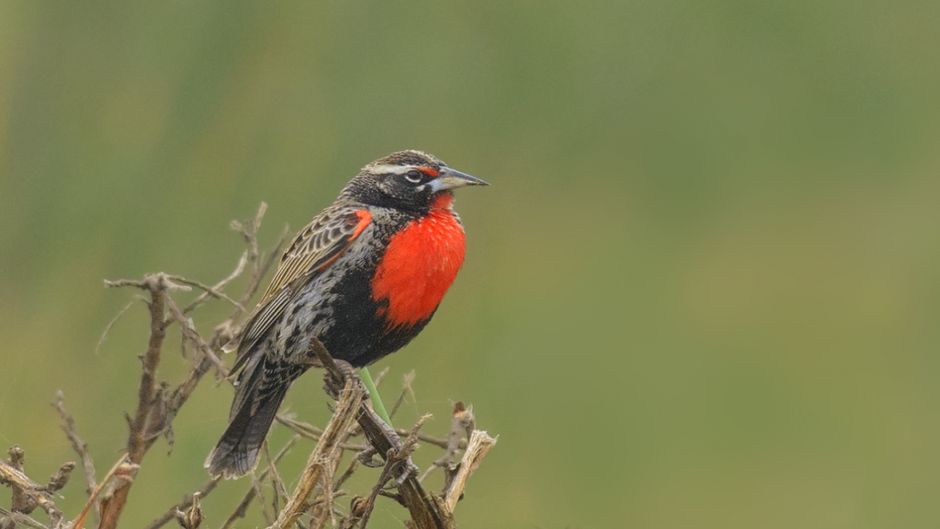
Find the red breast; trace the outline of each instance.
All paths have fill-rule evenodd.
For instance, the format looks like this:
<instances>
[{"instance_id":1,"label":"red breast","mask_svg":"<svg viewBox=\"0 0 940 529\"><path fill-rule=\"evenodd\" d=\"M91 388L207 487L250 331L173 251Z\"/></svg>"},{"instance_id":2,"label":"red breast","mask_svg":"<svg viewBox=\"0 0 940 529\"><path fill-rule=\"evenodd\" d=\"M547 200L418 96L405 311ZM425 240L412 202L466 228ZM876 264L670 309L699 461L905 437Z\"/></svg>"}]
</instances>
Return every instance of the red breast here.
<instances>
[{"instance_id":1,"label":"red breast","mask_svg":"<svg viewBox=\"0 0 940 529\"><path fill-rule=\"evenodd\" d=\"M385 317L389 327L413 325L430 317L437 307L456 276L465 256L465 237L463 229L451 208L453 197L448 192L437 197L426 215L410 222L401 230L391 237L371 283L372 297L376 302L387 301L387 308L383 307L379 310L379 315Z\"/></svg>"}]
</instances>

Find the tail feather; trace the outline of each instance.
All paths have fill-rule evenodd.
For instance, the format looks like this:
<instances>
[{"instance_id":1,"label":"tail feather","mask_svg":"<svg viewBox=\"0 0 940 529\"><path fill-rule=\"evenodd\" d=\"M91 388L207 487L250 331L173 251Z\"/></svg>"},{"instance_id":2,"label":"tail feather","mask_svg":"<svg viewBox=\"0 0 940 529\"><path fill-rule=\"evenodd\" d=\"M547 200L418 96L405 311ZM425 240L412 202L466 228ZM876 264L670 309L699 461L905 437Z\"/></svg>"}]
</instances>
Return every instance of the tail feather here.
<instances>
[{"instance_id":1,"label":"tail feather","mask_svg":"<svg viewBox=\"0 0 940 529\"><path fill-rule=\"evenodd\" d=\"M237 478L250 472L258 460L258 452L269 431L289 385L285 384L262 392L249 391L255 393L252 397L241 399L240 405L234 409L229 424L218 443L206 459L205 466L212 476L221 476L227 479Z\"/></svg>"}]
</instances>

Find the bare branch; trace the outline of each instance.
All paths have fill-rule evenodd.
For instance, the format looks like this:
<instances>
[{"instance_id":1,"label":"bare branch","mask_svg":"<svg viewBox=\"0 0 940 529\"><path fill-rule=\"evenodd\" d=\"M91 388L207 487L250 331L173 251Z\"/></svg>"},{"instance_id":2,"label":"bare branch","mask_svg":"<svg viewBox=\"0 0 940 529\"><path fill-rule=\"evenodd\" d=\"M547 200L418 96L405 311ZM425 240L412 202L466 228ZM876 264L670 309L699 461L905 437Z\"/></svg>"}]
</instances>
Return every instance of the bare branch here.
<instances>
[{"instance_id":1,"label":"bare branch","mask_svg":"<svg viewBox=\"0 0 940 529\"><path fill-rule=\"evenodd\" d=\"M340 477L340 478L334 481L333 491L335 492L339 490L342 486L352 475L357 469L360 464L360 462L358 458L355 457L350 460L348 467Z\"/></svg>"},{"instance_id":2,"label":"bare branch","mask_svg":"<svg viewBox=\"0 0 940 529\"><path fill-rule=\"evenodd\" d=\"M414 399L413 383L416 377L416 372L412 370L403 376L401 392L392 407L389 413L390 417L394 417L397 412L404 401L406 396L411 395Z\"/></svg>"},{"instance_id":3,"label":"bare branch","mask_svg":"<svg viewBox=\"0 0 940 529\"><path fill-rule=\"evenodd\" d=\"M174 285L164 273L145 276L144 281L135 281L121 280L113 282L105 282L110 286L134 286L148 291L150 295L149 305L151 325L148 346L142 360L142 371L139 385L137 409L130 424L130 429L127 445L127 457L131 463L139 465L153 440L152 433L162 431L165 425L159 420L155 425L150 421L156 406L155 397L159 386L156 379L156 373L166 332L165 314L167 290ZM115 529L124 506L133 480L125 481L115 489L113 495L102 500L101 523L98 529Z\"/></svg>"},{"instance_id":4,"label":"bare branch","mask_svg":"<svg viewBox=\"0 0 940 529\"><path fill-rule=\"evenodd\" d=\"M446 490L453 476L455 469L455 457L457 452L460 447L460 442L465 438L469 438L471 432L473 431L475 422L472 409L465 406L462 402L458 401L453 406L451 426L444 454L439 458L433 462L433 466L429 467L419 480L423 481L432 470L436 466L444 469L445 475L445 480L444 489Z\"/></svg>"},{"instance_id":5,"label":"bare branch","mask_svg":"<svg viewBox=\"0 0 940 529\"><path fill-rule=\"evenodd\" d=\"M323 434L323 429L302 421L299 421L292 417L286 414L278 414L275 418L277 422L287 427L299 435L312 440L319 440ZM340 442L339 447L345 449L360 451L367 449L368 447L362 444L351 443L347 442Z\"/></svg>"},{"instance_id":6,"label":"bare branch","mask_svg":"<svg viewBox=\"0 0 940 529\"><path fill-rule=\"evenodd\" d=\"M138 300L143 300L143 298L138 298L131 301L124 306L106 325L97 342L94 350L94 354L97 355L112 329L117 322L134 304Z\"/></svg>"},{"instance_id":7,"label":"bare branch","mask_svg":"<svg viewBox=\"0 0 940 529\"><path fill-rule=\"evenodd\" d=\"M257 233L267 209L267 203L261 202L254 218L247 221L247 225L238 221L233 221L231 224L232 229L241 233L248 247L248 253L249 261L255 264L252 273L252 283L259 283L261 278L261 271L257 264L259 261L259 247L257 239Z\"/></svg>"},{"instance_id":8,"label":"bare branch","mask_svg":"<svg viewBox=\"0 0 940 529\"><path fill-rule=\"evenodd\" d=\"M203 292L215 298L225 300L243 312L245 310L244 306L239 302L233 299L223 292L219 291L215 287L207 285L201 282L174 275L168 275L167 278L177 283L181 283L205 291Z\"/></svg>"},{"instance_id":9,"label":"bare branch","mask_svg":"<svg viewBox=\"0 0 940 529\"><path fill-rule=\"evenodd\" d=\"M358 508L360 519L359 523L360 529L365 529L374 508L375 501L387 482L397 474L404 472L407 477L413 470L407 467L411 465L410 457L417 447L418 438L417 433L426 421L432 417L429 413L418 419L417 423L413 426L399 448L391 450L386 455L386 463L378 480L364 504Z\"/></svg>"},{"instance_id":10,"label":"bare branch","mask_svg":"<svg viewBox=\"0 0 940 529\"><path fill-rule=\"evenodd\" d=\"M185 496L181 502L170 507L166 512L146 526L145 529L158 529L174 518L178 512L184 512L190 510L197 498L204 498L215 489L222 478L217 477L208 480L196 491Z\"/></svg>"},{"instance_id":11,"label":"bare branch","mask_svg":"<svg viewBox=\"0 0 940 529\"><path fill-rule=\"evenodd\" d=\"M64 403L64 393L60 390L58 390L53 405L57 411L61 421L60 426L67 437L73 450L78 454L82 465L86 483L86 493L90 497L96 487L96 482L94 462L88 449L87 443L79 437L77 433L74 419L66 409ZM99 507L96 502L94 506L97 520L100 515Z\"/></svg>"},{"instance_id":12,"label":"bare branch","mask_svg":"<svg viewBox=\"0 0 940 529\"><path fill-rule=\"evenodd\" d=\"M325 466L334 464L339 449L339 441L355 420L357 412L364 403L365 391L358 381L349 379L344 386L335 410L316 446L309 456L307 464L291 497L271 528L288 529L304 511L307 499L319 483L324 491L333 486L323 480Z\"/></svg>"},{"instance_id":13,"label":"bare branch","mask_svg":"<svg viewBox=\"0 0 940 529\"><path fill-rule=\"evenodd\" d=\"M253 489L266 524L269 525L276 519L277 515L276 509L273 513L269 512L261 480L260 481L257 474L253 472L250 474L251 484Z\"/></svg>"},{"instance_id":14,"label":"bare branch","mask_svg":"<svg viewBox=\"0 0 940 529\"><path fill-rule=\"evenodd\" d=\"M159 273L146 276L141 280L126 280L104 281L108 287L132 287L147 291L150 296L151 333L147 349L143 356L143 366L139 388L137 410L130 420L127 452L130 464L138 466L147 451L161 434L167 434L168 441L172 442L172 421L207 371L214 366L223 376L228 371L215 352L228 338L234 327L234 321L245 312L244 304L256 291L263 275L279 250L275 248L262 262L258 251L257 232L267 207L263 202L252 220L245 224L234 222L248 245L233 272L212 286L186 278ZM175 322L180 324L184 340L195 345L202 353L183 382L171 390L165 384L157 381L156 372L167 327ZM216 327L214 335L208 343L200 336L189 318L184 316L202 303L209 297L226 300L235 307L230 318ZM102 503L102 518L100 529L114 529L126 502L134 475L128 473L123 481L107 493ZM241 274L250 263L253 276L239 302L220 290ZM203 293L181 310L167 293L171 290L188 290L192 287L199 288Z\"/></svg>"},{"instance_id":15,"label":"bare branch","mask_svg":"<svg viewBox=\"0 0 940 529\"><path fill-rule=\"evenodd\" d=\"M187 317L171 297L166 297L166 304L170 315L169 319L176 322L180 325L181 331L184 341L191 343L204 357L208 359L220 374L223 378L228 375L228 369L222 361L215 353L209 345L199 334L191 318Z\"/></svg>"},{"instance_id":16,"label":"bare branch","mask_svg":"<svg viewBox=\"0 0 940 529\"><path fill-rule=\"evenodd\" d=\"M448 440L444 438L419 432L418 436L420 441L445 449L447 448ZM398 435L407 435L407 430L401 429L397 429L395 430ZM459 448L465 448L466 444L465 440L461 440L459 444Z\"/></svg>"},{"instance_id":17,"label":"bare branch","mask_svg":"<svg viewBox=\"0 0 940 529\"><path fill-rule=\"evenodd\" d=\"M111 496L117 484L114 482L123 483L132 481L139 467L139 465L130 462L124 453L109 470L90 496L82 509L71 525L71 529L82 529L85 520L92 506L97 500L99 496L106 498Z\"/></svg>"},{"instance_id":18,"label":"bare branch","mask_svg":"<svg viewBox=\"0 0 940 529\"><path fill-rule=\"evenodd\" d=\"M255 491L254 487L250 487L248 491L236 507L234 511L228 516L221 529L230 529L238 519L245 516L248 507L255 497ZM298 441L301 436L294 435L274 457L273 464L277 464L280 460L294 445ZM259 479L264 479L270 470L270 467L264 470L259 476Z\"/></svg>"},{"instance_id":19,"label":"bare branch","mask_svg":"<svg viewBox=\"0 0 940 529\"><path fill-rule=\"evenodd\" d=\"M0 527L6 528L7 526L3 524L5 518L13 522L13 528L17 525L22 525L38 529L49 529L49 527L29 516L25 514L8 510L0 507Z\"/></svg>"},{"instance_id":20,"label":"bare branch","mask_svg":"<svg viewBox=\"0 0 940 529\"><path fill-rule=\"evenodd\" d=\"M248 259L247 249L239 259L234 270L227 276L211 287L212 291L220 291L232 281L238 277L244 272ZM184 314L188 314L194 310L203 303L209 299L210 295L209 290L203 290L205 291L183 309ZM236 303L236 307L243 311L245 307L240 303Z\"/></svg>"},{"instance_id":21,"label":"bare branch","mask_svg":"<svg viewBox=\"0 0 940 529\"><path fill-rule=\"evenodd\" d=\"M263 444L263 449L267 463L267 467L270 471L270 476L274 493L272 500L272 504L274 508L275 513L279 512L280 508L280 502L282 498L286 500L289 494L285 484L278 471L271 454L269 444L266 439Z\"/></svg>"},{"instance_id":22,"label":"bare branch","mask_svg":"<svg viewBox=\"0 0 940 529\"><path fill-rule=\"evenodd\" d=\"M451 529L455 527L452 514L444 509L442 500L426 492L414 475L410 473L399 486L402 499L409 511L417 529ZM359 406L358 422L365 436L380 455L387 458L390 451L401 449L401 441L391 427L387 425L372 411L366 401ZM338 383L347 377L319 341L315 339L311 345L311 349L335 382ZM349 377L354 377L355 373L350 373Z\"/></svg>"},{"instance_id":23,"label":"bare branch","mask_svg":"<svg viewBox=\"0 0 940 529\"><path fill-rule=\"evenodd\" d=\"M374 383L377 388L381 387L381 383L390 371L390 367L387 366L374 376Z\"/></svg>"},{"instance_id":24,"label":"bare branch","mask_svg":"<svg viewBox=\"0 0 940 529\"><path fill-rule=\"evenodd\" d=\"M10 485L12 493L11 511L28 515L38 506L48 515L53 529L61 529L63 522L63 516L53 499L53 494L65 485L71 471L74 467L74 463L64 463L50 479L47 485L40 485L27 476L24 471L25 453L20 447L14 446L9 451L9 462L0 460L0 484Z\"/></svg>"},{"instance_id":25,"label":"bare branch","mask_svg":"<svg viewBox=\"0 0 940 529\"><path fill-rule=\"evenodd\" d=\"M407 508L412 519L405 524L412 529L454 529L453 511L469 479L496 440L474 428L472 411L457 403L447 439L419 432L428 415L409 430L395 430L375 415L355 371L346 362L334 361L321 343L314 339L310 352L326 370L328 392L338 399L329 421L323 429L283 413L276 420L297 433L273 459L266 443L264 447L266 467L252 476L252 485L222 527L228 529L244 516L251 503L257 499L271 528L290 529L294 526L320 529L330 522L335 529L366 528L379 496L389 497ZM13 509L0 511L0 529L16 524L39 529L82 529L92 510L100 511L99 529L116 529L144 456L162 435L173 446L173 420L206 374L212 370L224 381L229 372L218 353L238 332L238 324L269 269L276 261L287 235L286 230L272 251L260 252L257 234L267 206L263 202L251 220L231 223L247 244L232 272L214 284L163 273L149 274L140 279L122 279L104 282L107 286L137 288L148 307L151 333L142 356L136 407L128 418L127 450L100 482L96 483L94 462L59 391L54 402L63 429L84 470L88 500L70 525L66 523L54 502L55 493L65 485L75 463L63 464L46 485L34 482L23 471L23 451L11 450L9 463L0 460L0 483L9 485L13 492ZM159 529L174 519L185 529L196 529L204 524L199 502L218 487L220 480L211 478L151 522L145 529ZM440 496L423 489L411 457L420 440L445 450L433 464L445 468L445 488ZM179 324L181 347L191 366L179 385L171 385L157 376L169 327ZM276 465L301 436L317 442L293 491L289 493ZM214 327L211 335L201 335L189 314L211 300L221 300L233 306L229 317ZM348 494L349 477L364 465L383 469L366 497L354 496L347 514L335 501ZM413 392L414 371L404 376L400 392L391 410L394 415ZM247 275L247 284L238 296L223 291L237 278ZM174 291L200 291L189 304L178 303ZM50 516L48 525L28 516L40 506ZM341 474L340 468L346 449L358 452ZM99 342L99 348L116 320L130 308L131 303L109 322ZM270 480L274 493L269 502L260 495ZM379 383L388 368L377 377ZM361 434L365 439L351 439Z\"/></svg>"},{"instance_id":26,"label":"bare branch","mask_svg":"<svg viewBox=\"0 0 940 529\"><path fill-rule=\"evenodd\" d=\"M466 483L470 476L479 466L482 460L496 443L497 439L489 435L486 431L474 430L470 436L468 445L456 474L444 496L447 509L452 513L463 493Z\"/></svg>"}]
</instances>

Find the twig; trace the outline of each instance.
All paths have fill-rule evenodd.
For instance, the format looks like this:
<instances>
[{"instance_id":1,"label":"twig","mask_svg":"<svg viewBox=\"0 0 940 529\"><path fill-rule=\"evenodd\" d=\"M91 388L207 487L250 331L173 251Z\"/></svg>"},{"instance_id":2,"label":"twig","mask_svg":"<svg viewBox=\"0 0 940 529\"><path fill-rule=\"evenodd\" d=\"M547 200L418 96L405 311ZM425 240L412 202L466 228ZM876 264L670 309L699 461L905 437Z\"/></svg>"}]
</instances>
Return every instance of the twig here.
<instances>
[{"instance_id":1,"label":"twig","mask_svg":"<svg viewBox=\"0 0 940 529\"><path fill-rule=\"evenodd\" d=\"M267 203L261 202L254 218L246 222L232 221L230 227L241 234L248 247L243 255L243 257L251 267L251 275L248 284L238 302L243 307L253 297L260 287L261 281L280 255L280 251L289 235L286 225L276 243L262 259L257 239L257 233L267 208ZM239 331L235 321L241 316L244 311L236 308L227 320L216 327L213 339L209 342L214 351L220 349L228 343ZM184 313L188 312L184 308Z\"/></svg>"},{"instance_id":2,"label":"twig","mask_svg":"<svg viewBox=\"0 0 940 529\"><path fill-rule=\"evenodd\" d=\"M215 298L225 300L243 312L246 308L239 302L233 299L223 292L219 291L215 287L207 285L201 282L174 275L168 275L167 278L177 283L181 283L202 290L207 294Z\"/></svg>"},{"instance_id":3,"label":"twig","mask_svg":"<svg viewBox=\"0 0 940 529\"><path fill-rule=\"evenodd\" d=\"M106 325L97 342L94 350L94 354L97 355L110 332L119 319L132 307L137 300L143 298L136 298L124 306Z\"/></svg>"},{"instance_id":4,"label":"twig","mask_svg":"<svg viewBox=\"0 0 940 529\"><path fill-rule=\"evenodd\" d=\"M426 415L412 429L398 433L376 415L355 373L345 363L342 370L318 341L311 348L331 377L330 388L340 398L325 429L279 414L278 421L298 433L273 459L265 444L266 468L253 476L253 483L222 528L227 529L246 513L252 501L258 499L271 528L292 529L294 525L320 529L331 521L334 527L365 529L379 496L387 496L407 507L412 519L406 525L413 529L453 529L453 510L470 476L496 440L475 430L460 465L453 465L464 442L462 433L472 429L472 415L457 428L457 418L452 422L450 434L446 440L419 432ZM22 453L11 454L11 465L0 461L0 482L9 483L14 492L14 507L9 515L0 509L0 528L10 522L41 529L82 529L92 509L100 510L100 529L115 529L144 456L162 435L173 446L173 420L207 372L214 371L225 381L228 369L216 353L237 333L237 323L270 267L275 263L288 232L284 232L275 248L266 254L259 250L257 233L267 207L263 202L251 220L231 223L247 244L235 267L224 279L212 284L164 273L150 274L141 279L124 279L104 282L110 287L130 287L144 291L150 315L150 334L146 350L140 357L142 365L137 395L137 407L128 418L127 452L96 485L94 465L85 442L77 434L74 420L65 408L61 391L54 402L70 444L82 461L89 497L78 517L67 526L54 503L54 493L64 486L75 464L64 464L45 486L34 483L22 471ZM422 486L410 458L419 440L441 447L446 452L434 463L453 473L454 480L446 480L443 497L427 492ZM203 521L199 501L218 487L219 479L210 479L150 523L145 529L159 529L175 517L184 529L196 529ZM183 353L191 362L191 370L176 387L156 377L168 328L179 323ZM289 495L275 465L301 435L318 440L294 489ZM340 489L362 463L370 466L383 465L379 479L366 498L354 497L348 516L338 518L344 511L333 503L348 492ZM189 314L211 299L221 299L232 306L230 317L214 327L211 338L200 334ZM394 415L412 391L413 371L405 376L400 394L391 409ZM249 274L240 297L222 291L237 278ZM189 304L178 304L171 290L200 290ZM29 517L30 511L41 506L50 516L49 527ZM361 457L351 458L349 465L336 479L345 450L358 450ZM268 479L272 482L274 517L261 493ZM99 345L129 305L108 324ZM349 442L349 438L362 432L368 444ZM385 460L384 464L368 460L377 454ZM299 519L306 513L310 518L302 524ZM376 385L387 372L387 368L376 379Z\"/></svg>"},{"instance_id":5,"label":"twig","mask_svg":"<svg viewBox=\"0 0 940 529\"><path fill-rule=\"evenodd\" d=\"M261 202L254 218L246 222L232 221L230 227L241 234L247 246L248 261L252 264L252 273L249 285L240 299L243 305L254 296L261 284L261 280L279 256L281 248L290 235L287 226L285 226L277 242L265 257L261 259L257 237L257 233L268 207L265 202Z\"/></svg>"},{"instance_id":6,"label":"twig","mask_svg":"<svg viewBox=\"0 0 940 529\"><path fill-rule=\"evenodd\" d=\"M333 488L334 492L338 491L342 486L352 475L358 467L360 463L359 458L353 457L350 461L346 471L341 475L339 479L335 480Z\"/></svg>"},{"instance_id":7,"label":"twig","mask_svg":"<svg viewBox=\"0 0 940 529\"><path fill-rule=\"evenodd\" d=\"M410 457L417 446L417 433L426 421L431 418L430 413L420 417L400 446L386 454L386 463L378 481L374 486L364 505L360 507L361 515L359 523L360 529L365 529L373 511L376 498L383 489L387 481L395 476L395 472L411 472L411 469L406 466L410 464Z\"/></svg>"},{"instance_id":8,"label":"twig","mask_svg":"<svg viewBox=\"0 0 940 529\"><path fill-rule=\"evenodd\" d=\"M239 518L243 518L247 512L247 508L253 500L255 496L255 489L251 486L248 491L236 507L234 511L228 516L221 529L229 529ZM294 435L274 457L273 463L277 464L281 459L294 445L301 436ZM260 479L264 479L271 468L266 468L260 475Z\"/></svg>"},{"instance_id":9,"label":"twig","mask_svg":"<svg viewBox=\"0 0 940 529\"><path fill-rule=\"evenodd\" d=\"M17 512L28 515L38 506L48 515L54 529L60 528L63 523L63 515L52 498L53 494L62 488L66 484L69 475L74 466L71 462L63 464L51 478L47 485L40 485L28 477L23 470L24 458L24 451L17 446L13 446L9 451L10 458L9 462L0 460L0 484L10 484L12 491L12 499L11 510Z\"/></svg>"},{"instance_id":10,"label":"twig","mask_svg":"<svg viewBox=\"0 0 940 529\"><path fill-rule=\"evenodd\" d=\"M409 475L399 487L403 502L408 509L417 529L453 529L455 525L450 511L445 511L442 500L431 495L425 491L414 475ZM400 448L401 443L391 428L384 424L364 401L359 407L358 422L366 437L379 454L385 457L393 450ZM334 381L342 381L345 377L343 372L318 340L314 340L310 347Z\"/></svg>"},{"instance_id":11,"label":"twig","mask_svg":"<svg viewBox=\"0 0 940 529\"><path fill-rule=\"evenodd\" d=\"M179 410L188 399L204 375L214 366L224 375L226 369L215 353L233 332L234 322L245 311L244 304L256 291L264 274L274 261L282 241L262 260L258 249L257 232L267 207L263 202L252 220L245 224L234 222L233 226L239 231L248 245L234 271L213 286L184 278L161 273L145 276L143 280L128 280L104 281L108 287L132 287L144 290L150 294L151 334L147 350L143 356L143 366L138 393L138 406L133 418L129 420L128 457L131 464L137 465L162 432L172 444L172 422ZM202 353L183 382L171 390L163 383L159 383L155 376L167 327L175 322L180 323L185 339L196 345ZM229 319L217 326L211 339L207 342L201 338L189 319L183 316L197 307L209 297L217 297L233 304L234 309ZM125 480L106 495L102 502L102 518L100 529L114 529L126 502L133 476L129 474ZM247 265L251 266L251 278L239 302L224 293L220 290L241 274ZM181 310L166 292L172 289L187 290L191 287L202 289L202 294ZM171 313L168 318L165 313L169 309Z\"/></svg>"},{"instance_id":12,"label":"twig","mask_svg":"<svg viewBox=\"0 0 940 529\"><path fill-rule=\"evenodd\" d=\"M11 520L14 524L14 528L17 525L22 525L35 528L36 529L49 529L49 527L27 515L19 512L10 511L0 506L0 527L7 527L3 525L4 518Z\"/></svg>"},{"instance_id":13,"label":"twig","mask_svg":"<svg viewBox=\"0 0 940 529\"><path fill-rule=\"evenodd\" d=\"M445 475L444 489L446 489L452 479L455 469L454 460L457 452L460 447L460 442L464 437L468 438L473 430L475 422L472 409L465 406L463 402L458 401L454 405L452 416L451 427L448 435L448 439L444 454L440 458L436 459L420 478L422 482L430 473L435 466L444 469Z\"/></svg>"},{"instance_id":14,"label":"twig","mask_svg":"<svg viewBox=\"0 0 940 529\"><path fill-rule=\"evenodd\" d=\"M390 371L390 367L387 366L381 370L374 378L374 380L376 387L380 387L384 379Z\"/></svg>"},{"instance_id":15,"label":"twig","mask_svg":"<svg viewBox=\"0 0 940 529\"><path fill-rule=\"evenodd\" d=\"M459 467L444 496L447 509L452 513L463 493L466 483L470 476L479 466L482 460L496 443L497 439L489 435L486 431L474 430L470 436L467 447Z\"/></svg>"},{"instance_id":16,"label":"twig","mask_svg":"<svg viewBox=\"0 0 940 529\"><path fill-rule=\"evenodd\" d=\"M390 413L390 417L394 417L400 407L403 403L406 396L411 395L414 399L413 383L416 377L416 372L412 370L403 376L401 392L392 407ZM378 379L376 383L378 386Z\"/></svg>"},{"instance_id":17,"label":"twig","mask_svg":"<svg viewBox=\"0 0 940 529\"><path fill-rule=\"evenodd\" d=\"M219 291L242 274L248 261L248 251L246 250L239 259L234 270L227 276L212 286L212 290ZM203 303L209 299L210 295L209 291L203 291L198 297L183 308L183 313L188 314L194 310ZM244 312L244 306L240 303L236 303L236 307Z\"/></svg>"},{"instance_id":18,"label":"twig","mask_svg":"<svg viewBox=\"0 0 940 529\"><path fill-rule=\"evenodd\" d=\"M423 433L418 434L420 441L445 449L447 448L448 440L444 438ZM408 430L401 429L396 429L396 433L400 435L406 435ZM465 448L466 444L466 440L461 440L459 443L459 448Z\"/></svg>"},{"instance_id":19,"label":"twig","mask_svg":"<svg viewBox=\"0 0 940 529\"><path fill-rule=\"evenodd\" d=\"M166 512L146 526L145 529L158 529L176 517L176 513L190 510L196 498L204 498L216 488L221 478L217 477L208 480L196 491L185 496L181 502L170 507Z\"/></svg>"},{"instance_id":20,"label":"twig","mask_svg":"<svg viewBox=\"0 0 940 529\"><path fill-rule=\"evenodd\" d=\"M267 463L270 470L270 475L274 492L273 498L272 500L275 514L280 510L279 502L282 498L286 499L288 496L286 486L277 469L270 451L270 447L267 441L264 441L263 448Z\"/></svg>"},{"instance_id":21,"label":"twig","mask_svg":"<svg viewBox=\"0 0 940 529\"><path fill-rule=\"evenodd\" d=\"M206 341L200 336L193 323L191 318L187 317L171 297L166 297L166 304L170 315L170 319L177 322L180 326L182 335L184 340L192 344L206 358L210 361L223 378L228 375L228 369L222 361L215 353Z\"/></svg>"},{"instance_id":22,"label":"twig","mask_svg":"<svg viewBox=\"0 0 940 529\"><path fill-rule=\"evenodd\" d=\"M248 247L248 254L250 262L257 263L259 260L259 248L257 240L257 232L263 219L268 207L265 202L261 202L254 218L249 220L247 225L234 220L231 224L232 229L241 233ZM253 271L252 278L254 282L260 282L260 269L256 266Z\"/></svg>"},{"instance_id":23,"label":"twig","mask_svg":"<svg viewBox=\"0 0 940 529\"><path fill-rule=\"evenodd\" d=\"M96 487L89 497L79 514L71 524L71 529L82 529L87 515L99 496L103 491L106 485L110 485L113 477L132 475L140 467L129 462L126 455L122 455L110 469ZM122 477L121 479L127 479Z\"/></svg>"},{"instance_id":24,"label":"twig","mask_svg":"<svg viewBox=\"0 0 940 529\"><path fill-rule=\"evenodd\" d=\"M127 457L131 463L139 465L154 438L150 435L155 431L160 431L165 427L159 419L155 424L150 421L157 407L154 399L158 388L156 373L166 332L166 325L164 318L167 290L173 285L163 273L147 276L140 283L123 280L107 283L111 286L133 286L147 290L150 294L151 299L149 303L151 324L150 336L147 349L143 356L142 369L138 392L138 403L136 412L130 424L130 430L127 443ZM133 479L123 481L115 490L113 494L102 501L100 529L115 529L126 502Z\"/></svg>"},{"instance_id":25,"label":"twig","mask_svg":"<svg viewBox=\"0 0 940 529\"><path fill-rule=\"evenodd\" d=\"M297 420L285 414L278 414L275 418L277 422L285 426L303 437L314 440L319 440L323 433L323 429L317 427L305 422ZM339 445L340 448L358 451L366 450L367 446L360 444L345 442L341 442Z\"/></svg>"},{"instance_id":26,"label":"twig","mask_svg":"<svg viewBox=\"0 0 940 529\"><path fill-rule=\"evenodd\" d=\"M11 506L14 511L29 514L37 507L39 501L29 492L39 489L39 485L31 481L25 473L25 454L22 448L18 446L13 446L8 450L9 458L8 468L0 467L0 483L4 484L9 483L12 490ZM5 463L1 460L0 465Z\"/></svg>"},{"instance_id":27,"label":"twig","mask_svg":"<svg viewBox=\"0 0 940 529\"><path fill-rule=\"evenodd\" d=\"M267 525L270 525L277 516L277 511L275 510L273 514L269 513L265 500L264 490L263 490L261 481L256 473L250 473L251 485L254 491L261 509L261 512Z\"/></svg>"},{"instance_id":28,"label":"twig","mask_svg":"<svg viewBox=\"0 0 940 529\"><path fill-rule=\"evenodd\" d=\"M82 464L84 474L86 483L86 493L90 497L97 486L96 482L94 462L88 449L87 443L79 437L77 433L74 419L65 408L64 401L64 393L58 389L53 405L56 409L59 415L61 422L60 426L65 433L73 449L78 455ZM94 507L97 520L100 516L100 510L98 504L95 502Z\"/></svg>"},{"instance_id":29,"label":"twig","mask_svg":"<svg viewBox=\"0 0 940 529\"><path fill-rule=\"evenodd\" d=\"M271 528L288 529L304 511L307 499L317 484L323 481L325 465L332 465L340 448L338 444L343 435L356 419L357 411L362 406L365 396L364 389L351 377L346 382L335 410L316 446L309 456L307 464L291 497ZM333 485L323 482L321 486L325 490Z\"/></svg>"},{"instance_id":30,"label":"twig","mask_svg":"<svg viewBox=\"0 0 940 529\"><path fill-rule=\"evenodd\" d=\"M310 510L314 517L310 523L310 529L318 529L323 527L328 519L331 520L332 525L336 526L336 521L334 513L335 491L335 486L333 486L335 466L334 464L326 464L321 466L323 474L320 499L315 502L315 507ZM341 451L337 454L335 463L338 464L341 455Z\"/></svg>"}]
</instances>

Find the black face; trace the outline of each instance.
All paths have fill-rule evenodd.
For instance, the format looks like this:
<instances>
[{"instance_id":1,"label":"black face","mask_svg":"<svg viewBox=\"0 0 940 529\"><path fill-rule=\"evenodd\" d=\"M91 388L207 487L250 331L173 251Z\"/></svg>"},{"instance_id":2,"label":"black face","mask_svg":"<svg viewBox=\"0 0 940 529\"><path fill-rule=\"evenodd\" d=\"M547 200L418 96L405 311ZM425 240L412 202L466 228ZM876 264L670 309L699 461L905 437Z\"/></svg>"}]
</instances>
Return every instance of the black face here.
<instances>
[{"instance_id":1,"label":"black face","mask_svg":"<svg viewBox=\"0 0 940 529\"><path fill-rule=\"evenodd\" d=\"M430 184L446 166L442 161L431 155L416 150L408 150L394 153L371 163L363 168L359 175L352 179L343 192L360 201L368 204L405 210L421 211L428 208L435 194L434 186Z\"/></svg>"}]
</instances>

